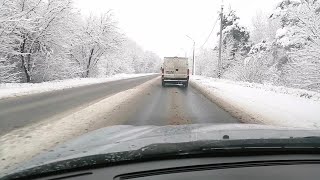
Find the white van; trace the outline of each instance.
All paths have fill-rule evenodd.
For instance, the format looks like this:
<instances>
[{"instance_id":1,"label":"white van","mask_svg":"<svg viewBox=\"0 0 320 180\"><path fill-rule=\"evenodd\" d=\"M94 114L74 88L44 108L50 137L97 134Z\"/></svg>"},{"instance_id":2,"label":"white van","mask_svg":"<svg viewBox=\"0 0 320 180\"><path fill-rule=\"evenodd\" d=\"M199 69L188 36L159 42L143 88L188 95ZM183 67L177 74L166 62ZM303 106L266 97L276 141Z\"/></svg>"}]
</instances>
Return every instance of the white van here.
<instances>
[{"instance_id":1,"label":"white van","mask_svg":"<svg viewBox=\"0 0 320 180\"><path fill-rule=\"evenodd\" d=\"M162 84L163 88L166 84L166 83L175 84L182 84L186 87L188 87L189 75L188 58L180 57L165 57L164 59L164 63L162 69Z\"/></svg>"}]
</instances>

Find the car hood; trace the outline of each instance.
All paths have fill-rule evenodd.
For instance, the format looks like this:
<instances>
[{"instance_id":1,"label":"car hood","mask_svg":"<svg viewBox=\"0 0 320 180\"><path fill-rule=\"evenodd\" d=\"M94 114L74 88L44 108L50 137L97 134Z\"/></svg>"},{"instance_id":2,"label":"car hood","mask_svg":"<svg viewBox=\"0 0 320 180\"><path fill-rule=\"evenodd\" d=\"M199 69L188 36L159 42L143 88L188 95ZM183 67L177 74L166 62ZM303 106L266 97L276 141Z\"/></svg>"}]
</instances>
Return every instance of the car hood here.
<instances>
[{"instance_id":1,"label":"car hood","mask_svg":"<svg viewBox=\"0 0 320 180\"><path fill-rule=\"evenodd\" d=\"M14 172L45 164L76 158L100 154L137 150L152 144L178 143L183 142L192 142L204 140L219 140L256 139L274 139L302 137L319 137L320 133L318 130L308 129L294 129L252 124L193 124L191 125L181 125L159 126L137 126L123 125L107 127L90 132L57 146L50 150L35 157L15 170Z\"/></svg>"}]
</instances>

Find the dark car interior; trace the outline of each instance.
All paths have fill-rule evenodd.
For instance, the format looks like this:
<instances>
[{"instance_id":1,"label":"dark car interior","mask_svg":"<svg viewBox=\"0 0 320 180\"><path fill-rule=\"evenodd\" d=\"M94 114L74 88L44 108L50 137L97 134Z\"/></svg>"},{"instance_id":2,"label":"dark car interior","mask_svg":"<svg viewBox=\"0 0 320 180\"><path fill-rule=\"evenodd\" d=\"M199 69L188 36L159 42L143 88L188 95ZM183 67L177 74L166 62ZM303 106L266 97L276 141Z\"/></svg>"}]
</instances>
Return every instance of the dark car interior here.
<instances>
[{"instance_id":1,"label":"dark car interior","mask_svg":"<svg viewBox=\"0 0 320 180\"><path fill-rule=\"evenodd\" d=\"M320 161L320 156L315 154L298 154L296 155L270 155L248 156L222 157L216 157L176 159L141 162L131 163L93 169L83 170L72 172L66 172L59 175L50 175L38 179L48 179L52 180L65 179L73 179L82 180L86 179L121 180L125 179L142 180L195 180L206 180L210 179L225 180L246 180L250 179L269 180L281 180L285 179L290 180L312 180L319 179Z\"/></svg>"}]
</instances>

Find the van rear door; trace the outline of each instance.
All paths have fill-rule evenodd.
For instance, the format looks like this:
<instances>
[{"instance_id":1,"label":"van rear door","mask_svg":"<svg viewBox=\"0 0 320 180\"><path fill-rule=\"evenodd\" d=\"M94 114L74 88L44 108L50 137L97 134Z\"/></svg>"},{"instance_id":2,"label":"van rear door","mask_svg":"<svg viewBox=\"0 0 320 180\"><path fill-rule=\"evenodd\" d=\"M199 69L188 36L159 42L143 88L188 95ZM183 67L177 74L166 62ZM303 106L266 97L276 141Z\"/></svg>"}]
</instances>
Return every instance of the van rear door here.
<instances>
[{"instance_id":1,"label":"van rear door","mask_svg":"<svg viewBox=\"0 0 320 180\"><path fill-rule=\"evenodd\" d=\"M175 60L174 58L175 68L175 72L174 70L175 78L181 79L179 78L187 78L188 74L188 60L185 58L176 58Z\"/></svg>"},{"instance_id":2,"label":"van rear door","mask_svg":"<svg viewBox=\"0 0 320 180\"><path fill-rule=\"evenodd\" d=\"M174 78L175 72L175 64L173 60L173 59L166 58L164 62L164 73L166 78Z\"/></svg>"},{"instance_id":3,"label":"van rear door","mask_svg":"<svg viewBox=\"0 0 320 180\"><path fill-rule=\"evenodd\" d=\"M166 78L176 79L180 79L187 78L188 76L188 59L186 58L177 57L174 57L170 58L165 58L164 63L164 74Z\"/></svg>"}]
</instances>

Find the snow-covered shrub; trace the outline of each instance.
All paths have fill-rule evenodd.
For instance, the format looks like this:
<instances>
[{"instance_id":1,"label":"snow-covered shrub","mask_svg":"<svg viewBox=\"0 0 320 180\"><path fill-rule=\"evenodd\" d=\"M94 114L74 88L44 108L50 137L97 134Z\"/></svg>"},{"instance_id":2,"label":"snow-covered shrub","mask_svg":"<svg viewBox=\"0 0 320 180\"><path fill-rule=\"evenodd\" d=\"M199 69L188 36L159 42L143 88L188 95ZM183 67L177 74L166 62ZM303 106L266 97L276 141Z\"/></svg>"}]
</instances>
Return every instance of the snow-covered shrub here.
<instances>
[{"instance_id":1,"label":"snow-covered shrub","mask_svg":"<svg viewBox=\"0 0 320 180\"><path fill-rule=\"evenodd\" d=\"M217 50L209 49L211 50L205 49L200 49L196 55L195 59L196 59L195 70L197 75L205 76L210 77L217 77L217 72L218 54Z\"/></svg>"},{"instance_id":2,"label":"snow-covered shrub","mask_svg":"<svg viewBox=\"0 0 320 180\"><path fill-rule=\"evenodd\" d=\"M231 79L245 81L258 83L279 84L280 80L282 66L280 59L283 58L283 54L279 51L282 47L277 47L272 43L263 41L263 42L255 44L251 49L246 58L239 56L239 62L232 70L234 76L228 77Z\"/></svg>"},{"instance_id":3,"label":"snow-covered shrub","mask_svg":"<svg viewBox=\"0 0 320 180\"><path fill-rule=\"evenodd\" d=\"M37 68L33 70L31 74L32 80L32 82L43 82L56 80L69 79L77 77L81 77L79 71L80 73L80 67L74 62L73 62L65 57L61 56L54 56L52 57L44 58L40 58L35 60L35 63L37 63Z\"/></svg>"},{"instance_id":4,"label":"snow-covered shrub","mask_svg":"<svg viewBox=\"0 0 320 180\"><path fill-rule=\"evenodd\" d=\"M16 64L12 64L8 62L3 58L0 58L0 83L6 83L17 82L19 81L18 74L15 70L16 66Z\"/></svg>"},{"instance_id":5,"label":"snow-covered shrub","mask_svg":"<svg viewBox=\"0 0 320 180\"><path fill-rule=\"evenodd\" d=\"M254 56L249 57L244 60L243 64L239 64L234 71L236 75L234 79L242 81L258 83L263 83L274 84L278 81L279 75L279 73L277 69L275 64L270 64L270 63L273 59L273 57L271 53L267 52L265 53Z\"/></svg>"}]
</instances>

